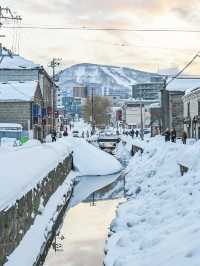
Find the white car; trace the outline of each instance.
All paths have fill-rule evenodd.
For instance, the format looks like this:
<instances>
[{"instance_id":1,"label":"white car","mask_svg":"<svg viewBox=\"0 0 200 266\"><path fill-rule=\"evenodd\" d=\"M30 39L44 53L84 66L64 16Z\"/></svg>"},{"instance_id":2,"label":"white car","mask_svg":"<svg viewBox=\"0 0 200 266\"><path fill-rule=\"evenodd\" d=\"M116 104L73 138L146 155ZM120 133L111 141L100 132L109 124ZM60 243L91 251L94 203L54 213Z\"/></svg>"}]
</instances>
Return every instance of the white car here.
<instances>
[{"instance_id":1,"label":"white car","mask_svg":"<svg viewBox=\"0 0 200 266\"><path fill-rule=\"evenodd\" d=\"M73 138L74 137L79 137L79 131L77 130L76 130L72 131Z\"/></svg>"}]
</instances>

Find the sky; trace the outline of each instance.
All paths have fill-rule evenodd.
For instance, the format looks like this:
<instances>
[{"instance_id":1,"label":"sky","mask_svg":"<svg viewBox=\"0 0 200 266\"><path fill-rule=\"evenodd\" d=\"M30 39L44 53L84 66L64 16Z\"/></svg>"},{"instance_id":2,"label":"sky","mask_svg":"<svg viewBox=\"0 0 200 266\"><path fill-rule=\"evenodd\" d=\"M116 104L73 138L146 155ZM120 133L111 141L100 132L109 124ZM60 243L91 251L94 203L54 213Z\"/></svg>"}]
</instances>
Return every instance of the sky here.
<instances>
[{"instance_id":1,"label":"sky","mask_svg":"<svg viewBox=\"0 0 200 266\"><path fill-rule=\"evenodd\" d=\"M6 38L1 38L3 44L18 51L18 40L20 40L19 50L20 54L32 60L36 63L42 64L46 67L51 58L55 57L62 58L62 68L75 64L82 63L93 63L111 65L124 66L154 72L156 72L161 69L176 68L180 69L200 50L200 33L156 32L93 31L55 30L22 29L17 31L12 29L1 29L0 34L6 34ZM52 26L73 27L111 28L164 29L187 29L198 30L200 21L200 0L91 0L1 0L1 7L7 6L23 18L22 24L27 25L42 26L47 25ZM200 74L200 57L187 71L194 74Z\"/></svg>"}]
</instances>

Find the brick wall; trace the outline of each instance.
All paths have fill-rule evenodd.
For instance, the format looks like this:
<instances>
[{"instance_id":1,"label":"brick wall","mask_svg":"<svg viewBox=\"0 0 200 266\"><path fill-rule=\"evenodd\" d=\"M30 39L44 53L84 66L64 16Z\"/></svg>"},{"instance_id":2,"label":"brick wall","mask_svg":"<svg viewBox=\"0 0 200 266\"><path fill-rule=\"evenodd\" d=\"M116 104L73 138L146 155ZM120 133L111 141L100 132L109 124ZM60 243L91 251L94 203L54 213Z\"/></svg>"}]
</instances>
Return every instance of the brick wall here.
<instances>
[{"instance_id":1,"label":"brick wall","mask_svg":"<svg viewBox=\"0 0 200 266\"><path fill-rule=\"evenodd\" d=\"M28 123L32 122L31 121L31 103L29 102L0 102L0 123L18 123L22 125L24 130L28 130Z\"/></svg>"}]
</instances>

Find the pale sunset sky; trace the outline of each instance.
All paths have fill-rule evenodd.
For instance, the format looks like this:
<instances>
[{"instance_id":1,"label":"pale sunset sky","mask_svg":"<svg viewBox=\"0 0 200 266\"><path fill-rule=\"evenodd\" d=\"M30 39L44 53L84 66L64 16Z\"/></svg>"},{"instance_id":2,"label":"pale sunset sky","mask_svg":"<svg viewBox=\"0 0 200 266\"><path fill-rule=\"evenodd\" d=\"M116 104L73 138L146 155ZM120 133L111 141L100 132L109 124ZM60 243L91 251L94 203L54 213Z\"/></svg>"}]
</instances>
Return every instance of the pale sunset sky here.
<instances>
[{"instance_id":1,"label":"pale sunset sky","mask_svg":"<svg viewBox=\"0 0 200 266\"><path fill-rule=\"evenodd\" d=\"M62 68L75 64L85 62L121 66L125 66L154 72L159 69L172 68L176 67L181 68L200 50L200 33L172 32L143 32L97 31L57 30L25 29L19 29L20 43L20 54L32 60L37 63L41 63L46 67L52 57L60 57L63 59L62 64ZM1 0L1 7L8 7L23 18L22 25L70 27L109 28L136 29L171 29L200 30L200 0L90 0ZM1 29L1 34L6 34L6 38L1 38L1 42L8 47L12 48L14 37L16 32L12 29ZM200 74L200 57L190 69L190 73L196 74Z\"/></svg>"}]
</instances>

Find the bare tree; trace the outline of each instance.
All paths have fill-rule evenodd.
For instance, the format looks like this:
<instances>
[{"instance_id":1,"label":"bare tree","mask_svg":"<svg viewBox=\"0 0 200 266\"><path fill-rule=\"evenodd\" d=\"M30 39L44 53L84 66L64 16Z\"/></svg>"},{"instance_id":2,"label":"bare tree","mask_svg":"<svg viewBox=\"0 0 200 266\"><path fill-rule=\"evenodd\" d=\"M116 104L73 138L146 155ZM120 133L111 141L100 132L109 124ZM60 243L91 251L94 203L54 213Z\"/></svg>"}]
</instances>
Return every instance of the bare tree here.
<instances>
[{"instance_id":1,"label":"bare tree","mask_svg":"<svg viewBox=\"0 0 200 266\"><path fill-rule=\"evenodd\" d=\"M111 104L110 100L106 97L96 96L94 96L93 101L93 109L92 106L92 98L90 97L88 97L85 104L82 109L82 113L84 120L88 122L92 122L92 115L94 120L95 125L108 125L110 122ZM93 110L93 115L92 113Z\"/></svg>"}]
</instances>

